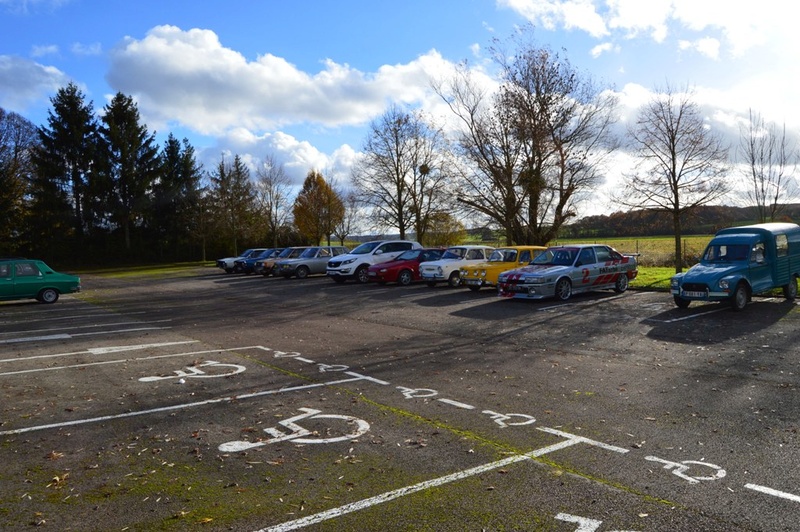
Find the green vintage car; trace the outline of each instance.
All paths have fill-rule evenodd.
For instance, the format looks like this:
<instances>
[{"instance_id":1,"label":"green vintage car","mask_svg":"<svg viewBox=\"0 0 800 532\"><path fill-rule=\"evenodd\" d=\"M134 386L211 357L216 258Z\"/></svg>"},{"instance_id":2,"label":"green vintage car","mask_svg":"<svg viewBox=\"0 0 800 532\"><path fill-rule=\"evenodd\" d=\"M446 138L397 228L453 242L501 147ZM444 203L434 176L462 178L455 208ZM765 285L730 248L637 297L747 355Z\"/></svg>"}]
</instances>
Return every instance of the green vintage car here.
<instances>
[{"instance_id":1,"label":"green vintage car","mask_svg":"<svg viewBox=\"0 0 800 532\"><path fill-rule=\"evenodd\" d=\"M81 291L80 278L76 276L56 272L42 261L38 260L19 258L0 258L0 301L22 299L35 299L43 303L55 303L61 294L75 293Z\"/></svg>"}]
</instances>

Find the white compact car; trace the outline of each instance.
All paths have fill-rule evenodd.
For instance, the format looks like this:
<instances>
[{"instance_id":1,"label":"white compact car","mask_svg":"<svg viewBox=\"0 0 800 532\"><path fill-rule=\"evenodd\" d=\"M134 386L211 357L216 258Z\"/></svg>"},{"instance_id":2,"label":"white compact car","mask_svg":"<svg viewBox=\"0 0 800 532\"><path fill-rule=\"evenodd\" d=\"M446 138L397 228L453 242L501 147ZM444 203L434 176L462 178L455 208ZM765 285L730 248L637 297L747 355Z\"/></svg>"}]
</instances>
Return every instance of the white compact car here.
<instances>
[{"instance_id":1,"label":"white compact car","mask_svg":"<svg viewBox=\"0 0 800 532\"><path fill-rule=\"evenodd\" d=\"M354 279L361 283L368 283L368 266L392 260L405 251L422 247L418 242L403 240L384 240L363 243L348 253L335 257L328 262L326 272L335 282L342 283L349 279Z\"/></svg>"},{"instance_id":2,"label":"white compact car","mask_svg":"<svg viewBox=\"0 0 800 532\"><path fill-rule=\"evenodd\" d=\"M494 247L479 245L461 245L448 248L439 260L422 263L420 267L420 276L431 288L439 282L447 282L450 287L457 287L460 283L460 268L472 264L487 261Z\"/></svg>"}]
</instances>

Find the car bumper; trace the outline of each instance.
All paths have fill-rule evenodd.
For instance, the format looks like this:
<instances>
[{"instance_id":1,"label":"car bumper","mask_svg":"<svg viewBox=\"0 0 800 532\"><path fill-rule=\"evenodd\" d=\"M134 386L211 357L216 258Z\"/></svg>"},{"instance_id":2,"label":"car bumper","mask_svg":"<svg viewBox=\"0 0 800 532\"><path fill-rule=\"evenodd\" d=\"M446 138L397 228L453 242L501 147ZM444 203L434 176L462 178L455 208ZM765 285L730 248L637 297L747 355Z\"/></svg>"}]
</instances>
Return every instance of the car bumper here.
<instances>
[{"instance_id":1,"label":"car bumper","mask_svg":"<svg viewBox=\"0 0 800 532\"><path fill-rule=\"evenodd\" d=\"M430 282L434 281L439 282L447 281L448 279L447 277L433 273L427 272L421 272L420 276L422 280Z\"/></svg>"},{"instance_id":2,"label":"car bumper","mask_svg":"<svg viewBox=\"0 0 800 532\"><path fill-rule=\"evenodd\" d=\"M352 268L342 268L338 269L326 269L326 275L332 277L345 278L349 278L353 277L354 273Z\"/></svg>"},{"instance_id":3,"label":"car bumper","mask_svg":"<svg viewBox=\"0 0 800 532\"><path fill-rule=\"evenodd\" d=\"M680 289L671 289L670 293L674 296L690 301L711 301L709 302L729 300L733 295L729 292L697 291L687 291Z\"/></svg>"},{"instance_id":4,"label":"car bumper","mask_svg":"<svg viewBox=\"0 0 800 532\"><path fill-rule=\"evenodd\" d=\"M498 296L507 298L530 299L542 299L554 296L554 284L522 284L502 283L498 285Z\"/></svg>"},{"instance_id":5,"label":"car bumper","mask_svg":"<svg viewBox=\"0 0 800 532\"><path fill-rule=\"evenodd\" d=\"M494 286L493 284L485 279L481 278L462 278L461 283L462 285L470 287L483 287Z\"/></svg>"}]
</instances>

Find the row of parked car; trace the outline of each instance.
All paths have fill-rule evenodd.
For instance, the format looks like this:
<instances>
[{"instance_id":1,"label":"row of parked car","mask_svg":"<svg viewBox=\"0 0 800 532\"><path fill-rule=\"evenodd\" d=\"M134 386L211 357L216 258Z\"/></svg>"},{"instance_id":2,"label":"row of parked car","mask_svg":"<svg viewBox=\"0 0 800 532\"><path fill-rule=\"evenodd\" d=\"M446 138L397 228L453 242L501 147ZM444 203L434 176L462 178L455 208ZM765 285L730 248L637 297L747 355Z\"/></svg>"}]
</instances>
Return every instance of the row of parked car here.
<instances>
[{"instance_id":1,"label":"row of parked car","mask_svg":"<svg viewBox=\"0 0 800 532\"><path fill-rule=\"evenodd\" d=\"M598 289L612 289L623 293L638 273L636 256L621 254L609 246L596 244L554 247L532 246L508 246L496 248L483 245L459 245L446 248L425 248L417 242L405 240L383 240L364 243L352 250L342 246L307 246L284 248L257 248L245 251L241 256L218 259L217 266L227 272L304 278L313 274L324 274L339 284L351 279L359 282L393 283L408 285L416 281L425 282L431 287L443 282L452 287L465 286L474 291L489 287L497 289L500 296L531 299L554 297L565 300L575 293Z\"/></svg>"}]
</instances>

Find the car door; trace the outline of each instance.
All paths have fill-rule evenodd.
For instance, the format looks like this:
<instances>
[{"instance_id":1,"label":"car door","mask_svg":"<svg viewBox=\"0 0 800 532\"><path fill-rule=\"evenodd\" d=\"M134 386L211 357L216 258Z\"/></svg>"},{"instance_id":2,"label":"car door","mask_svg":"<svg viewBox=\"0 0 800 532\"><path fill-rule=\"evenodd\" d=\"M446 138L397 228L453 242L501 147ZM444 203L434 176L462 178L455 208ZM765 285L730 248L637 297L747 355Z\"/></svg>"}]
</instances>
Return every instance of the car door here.
<instances>
[{"instance_id":1,"label":"car door","mask_svg":"<svg viewBox=\"0 0 800 532\"><path fill-rule=\"evenodd\" d=\"M753 291L755 293L761 292L772 288L772 266L769 261L775 259L767 256L764 242L759 241L751 248L749 271L749 276Z\"/></svg>"},{"instance_id":2,"label":"car door","mask_svg":"<svg viewBox=\"0 0 800 532\"><path fill-rule=\"evenodd\" d=\"M35 263L31 261L19 261L14 266L14 284L13 292L15 296L24 297L35 297L41 288L44 281L44 276Z\"/></svg>"},{"instance_id":3,"label":"car door","mask_svg":"<svg viewBox=\"0 0 800 532\"><path fill-rule=\"evenodd\" d=\"M12 263L0 263L0 299L12 297L14 294L14 281Z\"/></svg>"},{"instance_id":4,"label":"car door","mask_svg":"<svg viewBox=\"0 0 800 532\"><path fill-rule=\"evenodd\" d=\"M309 266L311 273L325 273L326 269L327 263L333 255L330 247L320 247L315 257L309 261L308 267Z\"/></svg>"},{"instance_id":5,"label":"car door","mask_svg":"<svg viewBox=\"0 0 800 532\"><path fill-rule=\"evenodd\" d=\"M389 242L381 245L376 249L375 254L377 260L374 262L379 263L388 261L393 259L400 255L404 251L411 249L411 243L395 242Z\"/></svg>"},{"instance_id":6,"label":"car door","mask_svg":"<svg viewBox=\"0 0 800 532\"><path fill-rule=\"evenodd\" d=\"M576 261L573 279L573 286L583 290L588 289L596 283L599 273L599 266L597 262L595 251L593 247L586 247L581 249Z\"/></svg>"}]
</instances>

